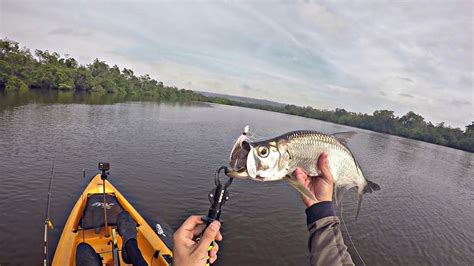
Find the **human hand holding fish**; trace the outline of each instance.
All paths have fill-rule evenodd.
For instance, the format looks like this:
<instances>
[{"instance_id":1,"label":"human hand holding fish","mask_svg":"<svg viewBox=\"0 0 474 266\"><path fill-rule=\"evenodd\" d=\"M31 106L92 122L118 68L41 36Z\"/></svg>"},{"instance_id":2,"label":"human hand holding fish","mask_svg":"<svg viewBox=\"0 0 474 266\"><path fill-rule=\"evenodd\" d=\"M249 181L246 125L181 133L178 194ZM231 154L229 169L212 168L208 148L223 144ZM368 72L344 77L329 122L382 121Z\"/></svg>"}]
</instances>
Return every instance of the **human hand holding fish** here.
<instances>
[{"instance_id":1,"label":"human hand holding fish","mask_svg":"<svg viewBox=\"0 0 474 266\"><path fill-rule=\"evenodd\" d=\"M302 168L298 168L294 171L294 175L299 183L315 196L316 201L308 197L303 194L299 194L307 208L319 202L329 201L330 202L332 201L333 193L333 187L334 181L328 165L328 157L327 153L323 153L318 157L317 165L321 172L321 175L315 176L311 176L306 174L306 173Z\"/></svg>"}]
</instances>

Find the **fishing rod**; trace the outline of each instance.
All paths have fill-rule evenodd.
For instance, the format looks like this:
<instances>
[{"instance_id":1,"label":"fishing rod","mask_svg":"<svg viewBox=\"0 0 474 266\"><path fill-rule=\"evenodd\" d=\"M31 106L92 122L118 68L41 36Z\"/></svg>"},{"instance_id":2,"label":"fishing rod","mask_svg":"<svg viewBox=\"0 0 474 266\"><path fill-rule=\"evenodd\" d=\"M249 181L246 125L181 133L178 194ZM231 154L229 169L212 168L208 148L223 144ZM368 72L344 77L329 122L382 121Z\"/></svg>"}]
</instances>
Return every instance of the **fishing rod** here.
<instances>
[{"instance_id":1,"label":"fishing rod","mask_svg":"<svg viewBox=\"0 0 474 266\"><path fill-rule=\"evenodd\" d=\"M48 244L48 229L53 229L53 225L51 220L50 217L50 207L52 191L52 187L54 175L54 170L57 156L56 152L55 155L51 170L51 171L48 194L46 212L46 216L44 224L44 266L47 266L48 264L49 247Z\"/></svg>"}]
</instances>

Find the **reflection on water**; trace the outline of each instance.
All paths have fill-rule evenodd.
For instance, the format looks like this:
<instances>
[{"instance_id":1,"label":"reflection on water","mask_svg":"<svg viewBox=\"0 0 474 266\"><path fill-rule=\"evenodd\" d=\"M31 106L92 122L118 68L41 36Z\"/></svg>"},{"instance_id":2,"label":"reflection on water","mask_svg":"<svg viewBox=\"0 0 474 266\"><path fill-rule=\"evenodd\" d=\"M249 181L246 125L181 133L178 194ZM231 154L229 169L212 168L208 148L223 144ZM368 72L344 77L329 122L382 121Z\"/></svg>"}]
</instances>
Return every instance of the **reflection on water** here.
<instances>
[{"instance_id":1,"label":"reflection on water","mask_svg":"<svg viewBox=\"0 0 474 266\"><path fill-rule=\"evenodd\" d=\"M0 111L3 110L31 103L50 104L88 104L95 105L112 104L124 102L138 101L143 102L160 102L159 96L128 95L116 94L69 92L59 91L31 90L30 92L21 94L15 93L8 94L0 92ZM206 105L206 103L199 103L181 102L173 102L183 105L194 105L199 104Z\"/></svg>"},{"instance_id":2,"label":"reflection on water","mask_svg":"<svg viewBox=\"0 0 474 266\"><path fill-rule=\"evenodd\" d=\"M430 264L453 265L473 265L474 214L473 210L474 194L473 154L440 146L283 114L234 107L214 105L173 104L150 102L127 102L122 98L90 98L86 95L56 94L51 95L35 94L17 98L0 94L0 211L3 215L0 221L0 264L7 263L36 265L42 260L42 234L51 162L57 154L51 213L55 228L51 233L51 246L55 246L68 215L86 181L82 177L82 169L86 168L88 175L93 174L98 161L111 161L112 181L144 216L164 218L174 229L190 214L206 214L209 205L206 194L211 190L213 173L217 167L226 163L231 146L246 123L258 138L272 137L291 130L313 129L329 133L333 132L354 130L358 132L349 145L364 170L366 176L381 186L382 190L365 196L358 222L354 220L356 204L356 191L345 194L343 215L357 250L368 265ZM249 180L236 180L230 188L231 199L224 207L222 217L224 221L219 265L307 265L308 257L304 209L297 193L286 182L255 183ZM359 261L345 231L344 236L355 261Z\"/></svg>"}]
</instances>

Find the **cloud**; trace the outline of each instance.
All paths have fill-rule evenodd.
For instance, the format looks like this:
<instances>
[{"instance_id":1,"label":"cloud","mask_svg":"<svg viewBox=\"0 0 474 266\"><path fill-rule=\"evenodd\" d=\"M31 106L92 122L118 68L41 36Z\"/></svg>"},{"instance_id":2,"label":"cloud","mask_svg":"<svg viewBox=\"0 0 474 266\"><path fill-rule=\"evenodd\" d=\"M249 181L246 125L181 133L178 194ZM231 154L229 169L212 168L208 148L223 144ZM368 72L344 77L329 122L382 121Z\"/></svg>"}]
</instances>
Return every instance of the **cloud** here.
<instances>
[{"instance_id":1,"label":"cloud","mask_svg":"<svg viewBox=\"0 0 474 266\"><path fill-rule=\"evenodd\" d=\"M247 84L243 84L242 83L241 88L246 91L250 91L250 92L255 90L256 89L252 87Z\"/></svg>"},{"instance_id":2,"label":"cloud","mask_svg":"<svg viewBox=\"0 0 474 266\"><path fill-rule=\"evenodd\" d=\"M412 98L416 98L412 95L407 93L399 93L398 95L403 97Z\"/></svg>"},{"instance_id":3,"label":"cloud","mask_svg":"<svg viewBox=\"0 0 474 266\"><path fill-rule=\"evenodd\" d=\"M461 105L464 106L468 106L472 107L472 103L468 101L464 100L452 100L451 99L450 104L457 106Z\"/></svg>"},{"instance_id":4,"label":"cloud","mask_svg":"<svg viewBox=\"0 0 474 266\"><path fill-rule=\"evenodd\" d=\"M302 21L307 25L314 27L314 31L320 34L333 35L330 37L335 37L342 32L346 31L347 23L343 18L333 11L331 9L329 6L325 6L321 4L315 3L303 2L297 4L297 11L299 14Z\"/></svg>"},{"instance_id":5,"label":"cloud","mask_svg":"<svg viewBox=\"0 0 474 266\"><path fill-rule=\"evenodd\" d=\"M64 35L83 36L91 36L92 34L90 31L78 29L63 27L59 28L57 28L52 30L47 33L50 35Z\"/></svg>"},{"instance_id":6,"label":"cloud","mask_svg":"<svg viewBox=\"0 0 474 266\"><path fill-rule=\"evenodd\" d=\"M73 29L67 28L57 28L55 29L54 29L48 32L48 34L55 35L69 35L73 33Z\"/></svg>"},{"instance_id":7,"label":"cloud","mask_svg":"<svg viewBox=\"0 0 474 266\"><path fill-rule=\"evenodd\" d=\"M395 77L403 81L409 82L411 83L415 82L411 79L406 77Z\"/></svg>"},{"instance_id":8,"label":"cloud","mask_svg":"<svg viewBox=\"0 0 474 266\"><path fill-rule=\"evenodd\" d=\"M328 85L327 87L330 93L332 93L336 94L340 96L362 96L363 94L364 93L360 91L355 89L356 88L350 88L333 85Z\"/></svg>"},{"instance_id":9,"label":"cloud","mask_svg":"<svg viewBox=\"0 0 474 266\"><path fill-rule=\"evenodd\" d=\"M46 49L75 57L82 63L88 63L97 57L110 63L133 69L138 75L147 73L169 85L208 91L330 109L341 108L352 111L372 113L375 109L390 109L400 116L411 110L434 122L445 121L450 125L462 127L472 121L474 68L472 14L473 2L435 2L425 6L418 2L360 2L356 3L328 2L315 3L304 1L276 3L262 2L227 2L223 3L197 2L143 2L139 4L123 2L65 1L52 5L40 2L4 0L2 4L0 36L11 38L32 49Z\"/></svg>"}]
</instances>

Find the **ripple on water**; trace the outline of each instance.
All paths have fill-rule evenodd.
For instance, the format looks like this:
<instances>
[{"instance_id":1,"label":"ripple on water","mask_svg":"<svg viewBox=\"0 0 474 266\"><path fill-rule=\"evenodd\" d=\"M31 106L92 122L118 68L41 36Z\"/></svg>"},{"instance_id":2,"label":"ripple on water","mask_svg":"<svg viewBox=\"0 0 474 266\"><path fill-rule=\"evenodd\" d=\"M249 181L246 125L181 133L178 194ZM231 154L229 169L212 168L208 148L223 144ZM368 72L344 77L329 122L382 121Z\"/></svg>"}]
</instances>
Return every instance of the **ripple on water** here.
<instances>
[{"instance_id":1,"label":"ripple on water","mask_svg":"<svg viewBox=\"0 0 474 266\"><path fill-rule=\"evenodd\" d=\"M88 176L96 172L97 161L110 161L112 165L112 181L144 216L165 218L173 228L177 228L189 214L205 214L209 206L206 194L213 188L212 180L215 168L226 163L231 144L247 123L255 137L264 138L298 129L313 129L328 133L353 130L358 132L349 145L358 159L367 177L381 186L382 190L364 196L360 217L355 222L356 194L352 189L345 195L343 213L350 234L361 256L368 265L417 265L421 264L462 265L474 265L473 256L474 222L474 185L473 154L425 143L288 115L228 106L185 106L150 103L123 103L112 105L88 105L78 104L56 105L30 104L0 112L0 213L5 214L0 221L0 263L7 261L13 264L37 264L42 258L42 232L51 164L57 152L51 215L56 226L50 236L52 246L56 243L68 214L87 181L82 178L82 168L86 169ZM224 265L304 265L308 263L307 240L304 209L297 193L285 182L257 183L247 180L235 180L230 190L231 200L224 206L223 215L224 222L219 264ZM354 260L359 261L345 231L344 237Z\"/></svg>"}]
</instances>

